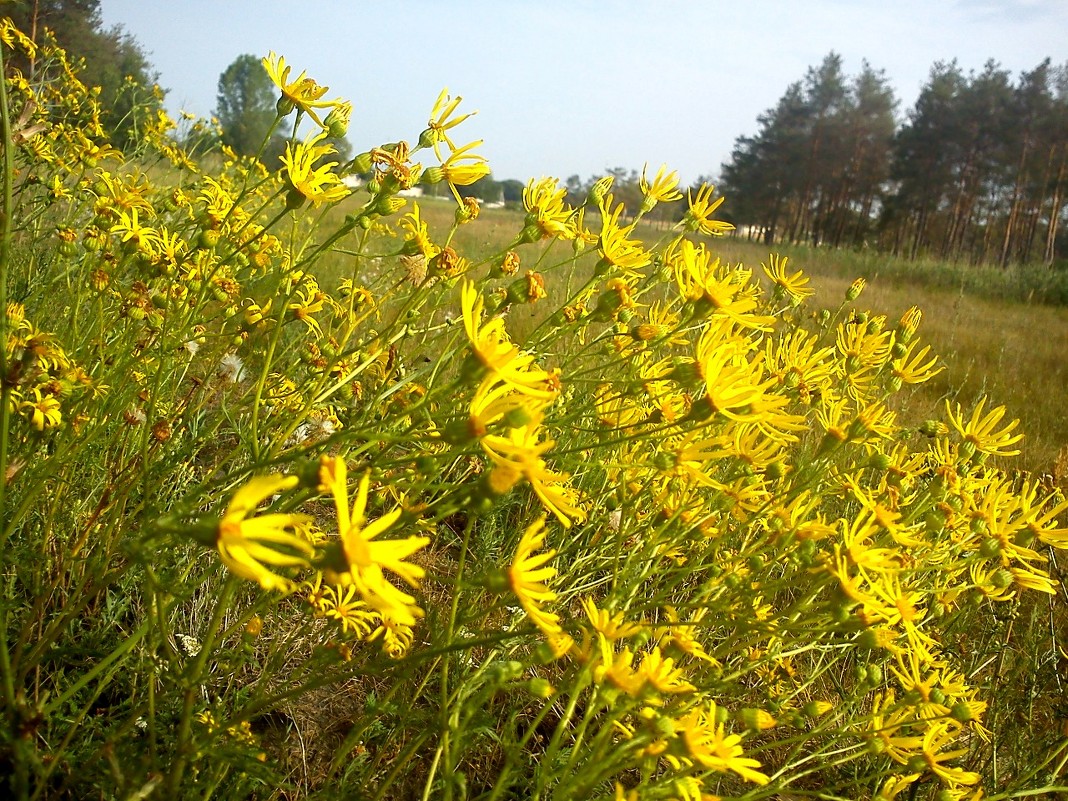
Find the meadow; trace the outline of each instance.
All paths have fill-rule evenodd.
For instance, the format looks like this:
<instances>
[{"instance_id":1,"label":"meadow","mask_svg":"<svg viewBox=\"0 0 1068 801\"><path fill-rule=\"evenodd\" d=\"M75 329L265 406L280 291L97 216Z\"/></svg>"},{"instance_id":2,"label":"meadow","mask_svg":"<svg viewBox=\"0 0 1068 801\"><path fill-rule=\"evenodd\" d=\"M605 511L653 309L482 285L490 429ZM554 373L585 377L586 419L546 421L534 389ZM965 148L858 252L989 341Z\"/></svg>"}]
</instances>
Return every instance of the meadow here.
<instances>
[{"instance_id":1,"label":"meadow","mask_svg":"<svg viewBox=\"0 0 1068 801\"><path fill-rule=\"evenodd\" d=\"M944 288L942 266L904 282L910 267L839 252L772 253L732 239L712 185L682 191L668 167L642 176L640 207L624 209L606 178L575 204L553 177L528 182L521 210L485 209L457 192L489 172L478 142L456 145L467 112L443 92L424 128L339 163L325 135L345 131L352 108L272 53L262 63L279 91L276 124L291 120L294 132L274 169L210 143L208 123L157 117L132 153L110 147L94 99L58 47L38 47L3 20L2 50L35 57L34 80L11 74L0 89L3 218L0 227L0 511L0 793L10 798L497 799L1010 799L1068 794L1068 713L1063 698L1066 501L1056 455L1065 443L1055 351L1066 325L1063 307L1001 301ZM648 227L642 219L659 205L679 204L678 224ZM413 200L405 188L445 185L452 200Z\"/></svg>"},{"instance_id":2,"label":"meadow","mask_svg":"<svg viewBox=\"0 0 1068 801\"><path fill-rule=\"evenodd\" d=\"M1046 268L1015 267L1008 270L924 261L911 261L882 254L799 246L771 247L807 274L816 290L812 313L843 296L856 277L866 278L865 303L893 320L914 305L925 312L924 336L945 365L945 372L916 387L906 406L915 424L935 415L946 398L968 404L985 395L1010 409L1026 433L1016 467L1038 474L1057 474L1058 482L1068 482L1068 414L1064 414L1068 389L1068 297L1061 286L1068 280ZM465 252L490 254L505 248L514 231L522 225L523 210L494 209L484 212L485 220L464 243ZM769 259L769 248L733 235L717 240L716 252L727 262L756 266ZM426 200L421 202L426 219L444 228L453 212L449 203ZM662 232L651 226L638 227L644 239L655 240Z\"/></svg>"}]
</instances>

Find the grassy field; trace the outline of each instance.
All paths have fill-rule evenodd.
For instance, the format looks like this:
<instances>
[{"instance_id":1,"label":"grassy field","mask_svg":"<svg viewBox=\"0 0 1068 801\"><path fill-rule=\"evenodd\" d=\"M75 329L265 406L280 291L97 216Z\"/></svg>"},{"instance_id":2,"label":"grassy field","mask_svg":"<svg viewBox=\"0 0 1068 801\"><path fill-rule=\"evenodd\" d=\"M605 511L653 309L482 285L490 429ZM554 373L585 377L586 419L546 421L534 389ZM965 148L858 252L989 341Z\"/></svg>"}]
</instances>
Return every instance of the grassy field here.
<instances>
[{"instance_id":1,"label":"grassy field","mask_svg":"<svg viewBox=\"0 0 1068 801\"><path fill-rule=\"evenodd\" d=\"M967 406L986 394L994 405L1005 404L1026 434L1016 466L1038 473L1053 473L1058 454L1068 446L1068 416L1065 412L1068 389L1068 306L1041 303L1018 288L1018 274L999 274L933 262L913 263L882 255L789 246L781 250L793 266L809 273L818 292L810 306L813 310L836 307L853 279L864 276L869 283L859 303L894 322L914 304L925 313L919 334L941 358L946 369L933 380L918 387L908 407L914 423L937 416L945 399ZM522 212L506 209L485 209L476 225L461 228L457 236L458 249L466 253L494 253L506 245L522 227ZM713 245L723 259L757 269L770 253L764 245L725 236ZM454 204L427 198L419 203L424 215L435 229L442 230L450 225ZM641 231L647 242L655 241L662 232L650 228Z\"/></svg>"}]
</instances>

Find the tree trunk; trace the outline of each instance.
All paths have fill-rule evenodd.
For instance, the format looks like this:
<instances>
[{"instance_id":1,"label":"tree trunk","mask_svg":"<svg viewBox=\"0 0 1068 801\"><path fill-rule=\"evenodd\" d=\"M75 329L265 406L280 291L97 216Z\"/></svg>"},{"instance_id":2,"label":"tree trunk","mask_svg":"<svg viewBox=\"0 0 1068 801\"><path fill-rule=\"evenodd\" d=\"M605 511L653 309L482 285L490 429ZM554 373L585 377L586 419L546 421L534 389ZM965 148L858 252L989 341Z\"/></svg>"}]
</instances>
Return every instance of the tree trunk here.
<instances>
[{"instance_id":1,"label":"tree trunk","mask_svg":"<svg viewBox=\"0 0 1068 801\"><path fill-rule=\"evenodd\" d=\"M1049 218L1046 241L1043 257L1043 263L1048 267L1052 267L1055 260L1055 250L1057 231L1059 225L1060 211L1064 201L1064 184L1067 164L1063 148L1061 158L1050 207Z\"/></svg>"},{"instance_id":2,"label":"tree trunk","mask_svg":"<svg viewBox=\"0 0 1068 801\"><path fill-rule=\"evenodd\" d=\"M1016 225L1020 209L1021 193L1021 185L1023 181L1026 161L1030 148L1030 136L1025 136L1021 152L1021 156L1012 192L1012 197L999 259L999 265L1001 269L1007 268L1014 229Z\"/></svg>"}]
</instances>

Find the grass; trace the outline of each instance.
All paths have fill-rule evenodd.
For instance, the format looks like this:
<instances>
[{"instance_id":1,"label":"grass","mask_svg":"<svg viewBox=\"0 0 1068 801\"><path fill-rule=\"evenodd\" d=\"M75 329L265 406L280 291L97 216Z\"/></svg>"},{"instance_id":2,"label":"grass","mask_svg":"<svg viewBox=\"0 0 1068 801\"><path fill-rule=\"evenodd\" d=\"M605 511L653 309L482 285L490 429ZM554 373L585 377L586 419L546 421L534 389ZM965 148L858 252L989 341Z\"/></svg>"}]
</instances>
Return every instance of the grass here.
<instances>
[{"instance_id":1,"label":"grass","mask_svg":"<svg viewBox=\"0 0 1068 801\"><path fill-rule=\"evenodd\" d=\"M1068 448L1068 390L1068 306L1042 300L1068 301L1068 295L1044 291L1041 285L1028 292L1022 282L1029 274L1052 285L1062 278L1059 274L1035 270L1003 271L926 261L910 262L880 254L793 247L782 249L793 265L811 276L817 294L811 308L836 307L853 279L864 276L869 283L858 303L886 315L892 323L913 304L925 313L919 335L941 358L946 369L933 380L917 387L908 407L914 424L937 416L946 398L967 407L986 394L994 405L1005 404L1011 417L1018 417L1025 436L1016 466L1035 473L1052 473L1059 453ZM474 255L494 253L506 246L522 227L522 212L510 209L485 209L476 225L461 229L456 238L460 251ZM766 246L728 237L715 243L716 251L726 260L757 269L769 256ZM451 222L454 204L427 198L419 204L433 230L445 230ZM651 228L640 232L646 241L656 241L664 232ZM597 219L586 222L596 231Z\"/></svg>"},{"instance_id":2,"label":"grass","mask_svg":"<svg viewBox=\"0 0 1068 801\"><path fill-rule=\"evenodd\" d=\"M820 304L835 306L855 277L863 276L870 282L859 301L895 320L910 306L917 306L925 313L918 333L944 361L946 371L918 389L910 407L916 414L936 415L938 405L947 398L966 407L984 393L996 404L1004 404L1025 433L1018 465L1027 471L1051 473L1058 454L1068 446L1068 415L1064 414L1068 393L1068 306L1046 304L1006 292L1002 299L993 299L968 278L969 267L927 263L916 266L883 256L884 270L865 270L865 257L852 253L809 249L790 251L791 263L811 274ZM747 243L725 242L724 256L754 266L768 255L765 247ZM961 276L956 286L945 282L939 277L951 269Z\"/></svg>"}]
</instances>

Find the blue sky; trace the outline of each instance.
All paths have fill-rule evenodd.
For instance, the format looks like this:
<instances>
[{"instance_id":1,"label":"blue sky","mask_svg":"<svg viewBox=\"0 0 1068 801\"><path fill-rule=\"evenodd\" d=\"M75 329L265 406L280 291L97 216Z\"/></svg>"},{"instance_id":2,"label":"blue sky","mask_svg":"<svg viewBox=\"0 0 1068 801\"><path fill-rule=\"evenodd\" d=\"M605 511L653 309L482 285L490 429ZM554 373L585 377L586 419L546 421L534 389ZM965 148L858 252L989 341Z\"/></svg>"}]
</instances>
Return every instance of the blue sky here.
<instances>
[{"instance_id":1,"label":"blue sky","mask_svg":"<svg viewBox=\"0 0 1068 801\"><path fill-rule=\"evenodd\" d=\"M416 139L441 88L464 97L462 108L481 112L457 130L458 140L485 139L483 148L497 179L579 174L584 179L607 168L667 164L687 182L717 174L737 136L755 133L757 115L775 104L788 86L833 49L843 56L846 74L856 74L864 58L888 75L904 112L912 105L934 61L956 59L965 70L979 70L992 58L1017 76L1050 56L1056 65L1068 62L1068 0L808 0L804 2L681 0L629 2L622 0L395 0L391 2L271 0L101 0L105 24L122 24L144 47L168 91L168 108L207 116L213 111L219 74L239 54L276 52L355 106L349 139L358 151L388 141Z\"/></svg>"}]
</instances>

